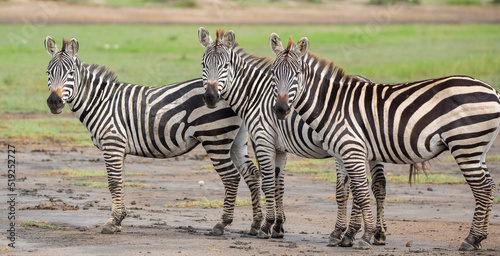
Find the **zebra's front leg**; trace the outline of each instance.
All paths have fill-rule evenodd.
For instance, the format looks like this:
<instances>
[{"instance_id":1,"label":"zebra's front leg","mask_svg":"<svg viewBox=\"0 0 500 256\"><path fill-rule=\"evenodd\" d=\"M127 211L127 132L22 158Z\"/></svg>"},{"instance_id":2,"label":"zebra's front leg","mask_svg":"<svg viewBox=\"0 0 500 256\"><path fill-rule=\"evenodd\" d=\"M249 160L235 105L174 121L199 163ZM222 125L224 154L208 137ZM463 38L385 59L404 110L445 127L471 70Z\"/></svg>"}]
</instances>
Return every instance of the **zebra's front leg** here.
<instances>
[{"instance_id":1,"label":"zebra's front leg","mask_svg":"<svg viewBox=\"0 0 500 256\"><path fill-rule=\"evenodd\" d=\"M261 168L262 176L262 190L265 196L266 204L266 215L265 220L260 229L258 233L257 237L265 239L269 238L271 229L275 221L275 194L276 190L275 187L276 183L275 172L275 151L269 148L262 147L258 144L256 149L256 153L259 164Z\"/></svg>"},{"instance_id":2,"label":"zebra's front leg","mask_svg":"<svg viewBox=\"0 0 500 256\"><path fill-rule=\"evenodd\" d=\"M362 218L364 221L364 233L358 242L356 248L361 249L370 249L371 247L370 241L376 230L375 224L371 210L370 200L370 196L367 177L366 176L366 159L363 153L359 152L357 155L354 150L348 155L343 156L344 164L351 182L350 185L353 196L353 211L359 207L359 209L362 214ZM361 221L357 218L351 221L348 230L344 238L347 236L350 230L356 231L360 229L361 225Z\"/></svg>"},{"instance_id":3,"label":"zebra's front leg","mask_svg":"<svg viewBox=\"0 0 500 256\"><path fill-rule=\"evenodd\" d=\"M386 196L386 179L384 173L384 164L377 162L369 162L371 172L372 180L372 189L374 196L376 200L377 210L377 219L376 230L374 236L374 245L386 245L386 238L387 226L385 222L384 213L384 204Z\"/></svg>"},{"instance_id":4,"label":"zebra's front leg","mask_svg":"<svg viewBox=\"0 0 500 256\"><path fill-rule=\"evenodd\" d=\"M107 170L108 183L108 187L112 197L112 212L110 217L106 223L100 233L107 234L112 234L121 231L121 222L127 215L124 203L124 176L123 167L125 155L123 151L118 150L115 148L112 150L108 150L104 146L104 158Z\"/></svg>"},{"instance_id":5,"label":"zebra's front leg","mask_svg":"<svg viewBox=\"0 0 500 256\"><path fill-rule=\"evenodd\" d=\"M341 160L337 159L336 162L336 171L337 175L336 190L336 200L338 208L337 219L334 231L330 234L328 246L336 246L340 245L342 240L343 234L347 228L347 204L349 192L349 180L343 164Z\"/></svg>"},{"instance_id":6,"label":"zebra's front leg","mask_svg":"<svg viewBox=\"0 0 500 256\"><path fill-rule=\"evenodd\" d=\"M253 220L248 234L252 236L256 236L258 234L263 217L261 204L260 183L260 173L251 160L247 160L249 161L248 166L243 167L247 169L241 173L243 177L245 182L250 190L252 203L253 213Z\"/></svg>"},{"instance_id":7,"label":"zebra's front leg","mask_svg":"<svg viewBox=\"0 0 500 256\"><path fill-rule=\"evenodd\" d=\"M343 247L350 247L354 246L355 237L357 233L358 233L362 226L361 225L363 218L362 212L360 208L360 205L357 198L353 197L352 207L350 221L349 226L343 237L340 245Z\"/></svg>"},{"instance_id":8,"label":"zebra's front leg","mask_svg":"<svg viewBox=\"0 0 500 256\"><path fill-rule=\"evenodd\" d=\"M285 170L284 170L286 163L286 152L277 152L275 163L275 169L276 185L275 189L276 205L276 221L273 227L271 237L274 238L284 238L284 229L283 225L286 220L284 209L284 205L283 201L284 195L284 182Z\"/></svg>"},{"instance_id":9,"label":"zebra's front leg","mask_svg":"<svg viewBox=\"0 0 500 256\"><path fill-rule=\"evenodd\" d=\"M231 148L231 158L233 162L243 178L249 189L250 190L253 210L253 221L249 231L249 235L256 236L258 233L263 218L261 204L260 199L261 201L260 186L261 178L260 171L256 167L248 155L248 148L247 144L248 140L248 134L246 126L242 125L235 139Z\"/></svg>"}]
</instances>

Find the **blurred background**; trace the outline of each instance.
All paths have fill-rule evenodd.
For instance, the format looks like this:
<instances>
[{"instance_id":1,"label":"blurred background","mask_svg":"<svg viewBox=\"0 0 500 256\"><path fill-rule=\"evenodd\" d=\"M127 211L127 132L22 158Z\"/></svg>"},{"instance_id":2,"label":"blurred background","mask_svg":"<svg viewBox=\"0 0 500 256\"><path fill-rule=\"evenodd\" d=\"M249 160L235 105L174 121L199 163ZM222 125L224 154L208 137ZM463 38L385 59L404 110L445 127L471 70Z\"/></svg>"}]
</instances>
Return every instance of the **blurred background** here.
<instances>
[{"instance_id":1,"label":"blurred background","mask_svg":"<svg viewBox=\"0 0 500 256\"><path fill-rule=\"evenodd\" d=\"M0 142L37 146L92 146L88 132L66 108L62 116L51 115L46 105L48 95L46 70L50 57L44 49L44 39L49 35L61 46L63 38L76 38L80 45L78 56L83 62L103 65L114 71L119 81L151 86L157 86L201 77L201 59L204 49L198 42L197 31L200 26L206 27L214 37L216 27L234 31L238 42L247 52L259 56L274 57L269 48L268 37L274 31L285 41L291 34L296 41L305 36L309 38L311 51L334 62L345 69L348 74L361 74L379 83L394 83L459 74L472 76L485 82L500 90L500 0L301 0L293 1L261 0L257 1L237 0L64 0L58 1L0 0L0 32L3 36L0 45Z\"/></svg>"}]
</instances>

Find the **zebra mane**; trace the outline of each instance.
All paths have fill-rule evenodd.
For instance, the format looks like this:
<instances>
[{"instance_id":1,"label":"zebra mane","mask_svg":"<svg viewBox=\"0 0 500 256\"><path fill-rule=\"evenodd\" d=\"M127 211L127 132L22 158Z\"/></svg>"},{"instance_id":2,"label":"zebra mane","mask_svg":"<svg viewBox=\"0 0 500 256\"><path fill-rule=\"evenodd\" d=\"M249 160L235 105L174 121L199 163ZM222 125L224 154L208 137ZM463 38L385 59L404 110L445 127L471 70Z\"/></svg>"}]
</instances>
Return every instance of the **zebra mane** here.
<instances>
[{"instance_id":1,"label":"zebra mane","mask_svg":"<svg viewBox=\"0 0 500 256\"><path fill-rule=\"evenodd\" d=\"M305 59L313 59L312 63L317 63L317 65L324 70L321 72L315 72L317 76L321 76L328 79L334 81L332 80L338 81L350 79L351 82L367 82L371 83L371 81L365 77L354 75L348 75L342 67L338 66L332 61L325 58L321 58L315 54L308 51L307 54L302 57L303 61L307 60ZM311 63L311 61L309 60L307 62ZM322 75L323 72L326 75Z\"/></svg>"},{"instance_id":2,"label":"zebra mane","mask_svg":"<svg viewBox=\"0 0 500 256\"><path fill-rule=\"evenodd\" d=\"M61 48L60 52L65 52L68 40L64 38L63 37L62 50Z\"/></svg>"},{"instance_id":3,"label":"zebra mane","mask_svg":"<svg viewBox=\"0 0 500 256\"><path fill-rule=\"evenodd\" d=\"M216 28L216 35L215 46L218 46L221 41L223 37L226 32L225 29L218 28L217 30Z\"/></svg>"},{"instance_id":4,"label":"zebra mane","mask_svg":"<svg viewBox=\"0 0 500 256\"><path fill-rule=\"evenodd\" d=\"M245 52L243 48L239 47L240 46L236 43L234 47L233 51L237 54L245 61L258 69L263 71L266 72L270 72L273 62L272 60L266 57L259 57Z\"/></svg>"},{"instance_id":5,"label":"zebra mane","mask_svg":"<svg viewBox=\"0 0 500 256\"><path fill-rule=\"evenodd\" d=\"M111 83L115 83L117 82L117 78L114 72L110 70L106 67L104 66L100 66L97 64L89 64L83 63L82 67L86 69L91 73L97 75L102 78L103 81L108 81Z\"/></svg>"}]
</instances>

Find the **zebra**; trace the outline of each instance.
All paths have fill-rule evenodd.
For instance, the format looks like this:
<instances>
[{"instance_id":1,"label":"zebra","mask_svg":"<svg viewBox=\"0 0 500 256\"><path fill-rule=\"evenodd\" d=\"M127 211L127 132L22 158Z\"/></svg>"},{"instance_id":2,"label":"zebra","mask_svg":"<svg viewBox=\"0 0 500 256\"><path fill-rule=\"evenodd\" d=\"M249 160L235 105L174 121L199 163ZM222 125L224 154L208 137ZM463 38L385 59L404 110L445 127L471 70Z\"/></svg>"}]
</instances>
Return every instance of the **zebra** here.
<instances>
[{"instance_id":1,"label":"zebra","mask_svg":"<svg viewBox=\"0 0 500 256\"><path fill-rule=\"evenodd\" d=\"M245 52L235 41L235 36L233 31L216 30L216 39L214 43L205 27L198 30L200 44L206 49L202 58L203 72L202 76L205 89L205 101L208 107L215 107L222 97L245 122L255 145L257 159L262 173L262 188L266 198L266 214L265 221L257 234L258 238L283 238L285 217L283 206L284 182L284 170L287 152L303 157L316 159L332 157L322 146L323 142L317 133L312 129L293 111L290 118L284 121L278 120L272 112L273 96L273 88L271 82L272 75L270 71L272 63L270 59L256 57ZM345 188L348 181L342 161L336 161L338 177L336 188L337 201L339 210L336 226L330 237L330 246L342 244L347 247L352 244L355 233L346 233L342 242L342 235L346 228L346 211L348 192ZM373 190L377 200L378 216L376 240L376 244L385 244L385 232L387 228L383 216L383 208L385 197L385 179L382 163L371 162L371 171L373 179ZM353 207L353 218L362 216L357 211L357 207ZM369 80L359 75L359 79Z\"/></svg>"},{"instance_id":2,"label":"zebra","mask_svg":"<svg viewBox=\"0 0 500 256\"><path fill-rule=\"evenodd\" d=\"M272 67L275 103L274 111L279 119L285 119L293 107L305 122L311 126L322 138L332 154L343 160L347 172L351 180L351 190L363 212L365 231L357 245L361 248L371 248L369 243L374 231L373 219L370 208L364 163L368 160L400 164L416 164L433 158L448 149L455 159L471 189L476 202L476 206L470 231L459 249L467 251L481 249L481 241L486 240L493 199L496 188L485 163L485 156L499 131L500 123L500 106L499 93L488 84L468 76L453 76L396 84L381 84L371 83L347 76L342 68L325 59L321 59L308 51L309 41L304 37L295 44L291 37L285 49L278 35L274 33L269 37L269 44L276 57Z\"/></svg>"},{"instance_id":3,"label":"zebra","mask_svg":"<svg viewBox=\"0 0 500 256\"><path fill-rule=\"evenodd\" d=\"M113 72L102 66L82 62L77 56L79 44L75 38L68 41L63 39L63 46L60 52L50 35L44 40L46 50L52 58L47 67L49 94L47 105L53 114L61 113L65 104L90 132L93 144L102 151L108 175L108 185L112 198L112 213L101 232L108 234L121 231L121 222L126 216L124 200L124 176L123 165L126 154L152 158L169 158L185 154L201 143L211 160L224 185L225 193L221 222L217 223L211 232L215 235L223 234L224 228L232 222L237 191L241 173L251 192L253 211L252 229L260 227L262 216L260 200L260 173L247 154L248 133L241 120L227 104L208 110L203 101L203 86L201 78L159 87L149 87L118 82Z\"/></svg>"}]
</instances>

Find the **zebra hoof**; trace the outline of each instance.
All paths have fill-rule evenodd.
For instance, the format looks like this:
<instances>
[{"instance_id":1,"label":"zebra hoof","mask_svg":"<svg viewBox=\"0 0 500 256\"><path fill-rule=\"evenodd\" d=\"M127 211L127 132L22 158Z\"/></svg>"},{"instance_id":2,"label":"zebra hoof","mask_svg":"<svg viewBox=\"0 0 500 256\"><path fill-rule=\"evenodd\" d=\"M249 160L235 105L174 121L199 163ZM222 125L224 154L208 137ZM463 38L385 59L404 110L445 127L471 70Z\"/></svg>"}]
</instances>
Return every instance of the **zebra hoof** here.
<instances>
[{"instance_id":1,"label":"zebra hoof","mask_svg":"<svg viewBox=\"0 0 500 256\"><path fill-rule=\"evenodd\" d=\"M277 232L273 230L271 236L273 238L282 238L284 237L284 233L280 232Z\"/></svg>"},{"instance_id":2,"label":"zebra hoof","mask_svg":"<svg viewBox=\"0 0 500 256\"><path fill-rule=\"evenodd\" d=\"M478 246L474 245L467 242L463 242L460 247L459 250L460 251L471 251L478 250L481 248Z\"/></svg>"},{"instance_id":3,"label":"zebra hoof","mask_svg":"<svg viewBox=\"0 0 500 256\"><path fill-rule=\"evenodd\" d=\"M248 233L248 235L253 236L257 236L259 232L259 230L253 227L252 226Z\"/></svg>"},{"instance_id":4,"label":"zebra hoof","mask_svg":"<svg viewBox=\"0 0 500 256\"><path fill-rule=\"evenodd\" d=\"M264 232L261 230L260 229L256 237L262 239L269 239L270 237L270 235L269 234Z\"/></svg>"},{"instance_id":5,"label":"zebra hoof","mask_svg":"<svg viewBox=\"0 0 500 256\"><path fill-rule=\"evenodd\" d=\"M367 250L371 249L371 244L369 242L365 241L362 239L360 239L354 248L357 249L363 250Z\"/></svg>"},{"instance_id":6,"label":"zebra hoof","mask_svg":"<svg viewBox=\"0 0 500 256\"><path fill-rule=\"evenodd\" d=\"M330 237L329 242L327 245L327 247L336 247L341 245L341 240L338 238L336 238Z\"/></svg>"},{"instance_id":7,"label":"zebra hoof","mask_svg":"<svg viewBox=\"0 0 500 256\"><path fill-rule=\"evenodd\" d=\"M386 245L386 235L383 233L377 233L379 234L375 234L374 239L373 245Z\"/></svg>"},{"instance_id":8,"label":"zebra hoof","mask_svg":"<svg viewBox=\"0 0 500 256\"><path fill-rule=\"evenodd\" d=\"M224 228L219 224L217 224L217 225L213 227L213 228L209 233L209 235L214 236L220 236L224 234Z\"/></svg>"},{"instance_id":9,"label":"zebra hoof","mask_svg":"<svg viewBox=\"0 0 500 256\"><path fill-rule=\"evenodd\" d=\"M341 247L352 247L354 244L354 239L351 238L347 236L344 236L340 244Z\"/></svg>"},{"instance_id":10,"label":"zebra hoof","mask_svg":"<svg viewBox=\"0 0 500 256\"><path fill-rule=\"evenodd\" d=\"M101 231L102 234L113 234L119 232L121 232L121 226L104 226L102 230Z\"/></svg>"}]
</instances>

